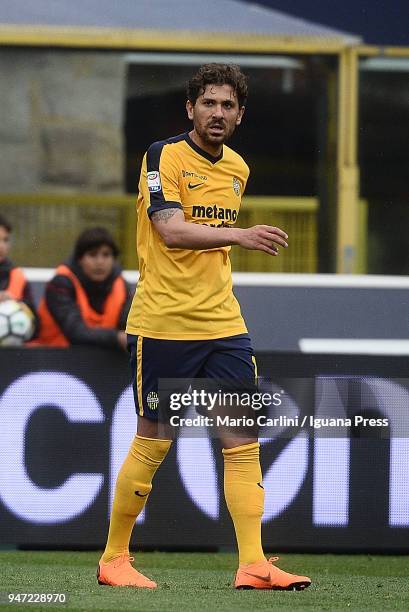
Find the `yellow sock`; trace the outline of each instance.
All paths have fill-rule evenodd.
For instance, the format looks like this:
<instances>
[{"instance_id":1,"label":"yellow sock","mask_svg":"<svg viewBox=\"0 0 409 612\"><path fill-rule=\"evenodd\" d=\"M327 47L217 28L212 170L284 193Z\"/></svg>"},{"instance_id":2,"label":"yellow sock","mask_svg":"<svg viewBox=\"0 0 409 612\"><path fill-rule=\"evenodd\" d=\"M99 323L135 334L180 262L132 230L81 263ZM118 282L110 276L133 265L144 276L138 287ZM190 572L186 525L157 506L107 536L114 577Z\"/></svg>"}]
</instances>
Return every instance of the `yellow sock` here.
<instances>
[{"instance_id":1,"label":"yellow sock","mask_svg":"<svg viewBox=\"0 0 409 612\"><path fill-rule=\"evenodd\" d=\"M107 543L102 559L105 563L129 551L129 543L132 531L137 517L143 509L152 488L152 478L165 457L171 445L171 440L152 439L139 436L135 436L127 456L119 472L116 485Z\"/></svg>"},{"instance_id":2,"label":"yellow sock","mask_svg":"<svg viewBox=\"0 0 409 612\"><path fill-rule=\"evenodd\" d=\"M223 449L224 461L224 489L227 506L234 524L239 553L239 564L249 564L265 559L261 542L261 520L264 508L264 490L262 486L262 477L259 456L259 442L228 449Z\"/></svg>"}]
</instances>

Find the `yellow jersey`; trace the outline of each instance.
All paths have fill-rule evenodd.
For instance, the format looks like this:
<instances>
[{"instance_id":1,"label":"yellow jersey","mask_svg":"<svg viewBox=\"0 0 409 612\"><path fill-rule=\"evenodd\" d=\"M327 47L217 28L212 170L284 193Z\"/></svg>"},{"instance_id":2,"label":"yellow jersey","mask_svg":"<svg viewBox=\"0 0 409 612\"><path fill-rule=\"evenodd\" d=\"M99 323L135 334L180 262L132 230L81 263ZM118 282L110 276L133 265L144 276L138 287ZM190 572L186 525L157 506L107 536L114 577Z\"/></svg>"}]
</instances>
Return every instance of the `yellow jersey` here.
<instances>
[{"instance_id":1,"label":"yellow jersey","mask_svg":"<svg viewBox=\"0 0 409 612\"><path fill-rule=\"evenodd\" d=\"M242 197L249 174L249 169L242 157L224 144L220 156L213 157L196 145L187 133L151 145L144 157L141 170L137 203L137 243L140 277L127 322L127 333L151 338L175 340L201 340L221 338L248 332L233 292L229 252L231 247L221 247L203 250L177 249L168 248L150 220L150 216L156 211L176 207L183 210L186 222L228 227L233 226L237 219Z\"/></svg>"}]
</instances>

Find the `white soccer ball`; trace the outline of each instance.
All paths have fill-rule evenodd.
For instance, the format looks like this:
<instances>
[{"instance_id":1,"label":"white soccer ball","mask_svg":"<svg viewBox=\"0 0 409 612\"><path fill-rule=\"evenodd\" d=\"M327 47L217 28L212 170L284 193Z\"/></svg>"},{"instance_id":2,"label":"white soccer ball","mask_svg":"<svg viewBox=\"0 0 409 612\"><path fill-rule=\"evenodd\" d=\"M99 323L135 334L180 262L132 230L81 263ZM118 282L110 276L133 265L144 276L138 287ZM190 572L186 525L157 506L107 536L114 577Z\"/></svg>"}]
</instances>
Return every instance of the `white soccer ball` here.
<instances>
[{"instance_id":1,"label":"white soccer ball","mask_svg":"<svg viewBox=\"0 0 409 612\"><path fill-rule=\"evenodd\" d=\"M31 338L34 332L35 326L35 321L33 313L25 303L14 300L5 300L0 303L0 346L17 346L22 344Z\"/></svg>"}]
</instances>

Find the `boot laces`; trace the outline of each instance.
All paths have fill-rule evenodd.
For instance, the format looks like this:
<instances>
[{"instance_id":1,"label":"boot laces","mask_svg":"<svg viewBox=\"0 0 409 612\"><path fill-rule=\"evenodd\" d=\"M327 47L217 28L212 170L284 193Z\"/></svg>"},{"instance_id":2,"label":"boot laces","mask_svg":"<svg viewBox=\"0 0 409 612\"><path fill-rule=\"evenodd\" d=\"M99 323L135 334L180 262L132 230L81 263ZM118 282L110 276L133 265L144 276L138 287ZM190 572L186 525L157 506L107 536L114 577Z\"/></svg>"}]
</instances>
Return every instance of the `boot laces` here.
<instances>
[{"instance_id":1,"label":"boot laces","mask_svg":"<svg viewBox=\"0 0 409 612\"><path fill-rule=\"evenodd\" d=\"M273 556L275 557L271 557L268 559L268 563L272 564L279 560L279 557L277 556Z\"/></svg>"},{"instance_id":2,"label":"boot laces","mask_svg":"<svg viewBox=\"0 0 409 612\"><path fill-rule=\"evenodd\" d=\"M134 557L133 557L128 554L124 554L117 559L115 565L117 567L121 565L126 562L128 562L130 563L134 561Z\"/></svg>"}]
</instances>

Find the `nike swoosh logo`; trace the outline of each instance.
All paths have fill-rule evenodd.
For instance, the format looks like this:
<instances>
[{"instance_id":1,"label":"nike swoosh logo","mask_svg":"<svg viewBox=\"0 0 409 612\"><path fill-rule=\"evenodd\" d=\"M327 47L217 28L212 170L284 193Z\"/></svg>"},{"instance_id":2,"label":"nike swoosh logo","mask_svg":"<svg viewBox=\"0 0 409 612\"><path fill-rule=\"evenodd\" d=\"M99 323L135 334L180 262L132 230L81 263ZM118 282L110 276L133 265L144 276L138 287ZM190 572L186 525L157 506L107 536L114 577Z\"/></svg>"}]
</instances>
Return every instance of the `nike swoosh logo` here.
<instances>
[{"instance_id":1,"label":"nike swoosh logo","mask_svg":"<svg viewBox=\"0 0 409 612\"><path fill-rule=\"evenodd\" d=\"M200 186L204 184L203 182L195 184L193 184L189 182L188 184L188 188L191 189L195 189L195 188Z\"/></svg>"},{"instance_id":2,"label":"nike swoosh logo","mask_svg":"<svg viewBox=\"0 0 409 612\"><path fill-rule=\"evenodd\" d=\"M257 485L264 490L264 487L260 484L262 483L258 482Z\"/></svg>"},{"instance_id":3,"label":"nike swoosh logo","mask_svg":"<svg viewBox=\"0 0 409 612\"><path fill-rule=\"evenodd\" d=\"M265 582L270 582L270 574L268 573L267 575L263 576L261 576L257 574L252 574L244 571L243 573L251 577L253 577L261 580Z\"/></svg>"},{"instance_id":4,"label":"nike swoosh logo","mask_svg":"<svg viewBox=\"0 0 409 612\"><path fill-rule=\"evenodd\" d=\"M144 495L142 493L141 495L139 491L135 491L135 495L139 496L140 497L145 497L149 494L148 493Z\"/></svg>"}]
</instances>

